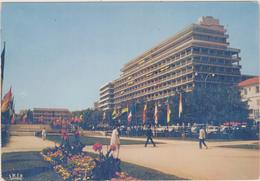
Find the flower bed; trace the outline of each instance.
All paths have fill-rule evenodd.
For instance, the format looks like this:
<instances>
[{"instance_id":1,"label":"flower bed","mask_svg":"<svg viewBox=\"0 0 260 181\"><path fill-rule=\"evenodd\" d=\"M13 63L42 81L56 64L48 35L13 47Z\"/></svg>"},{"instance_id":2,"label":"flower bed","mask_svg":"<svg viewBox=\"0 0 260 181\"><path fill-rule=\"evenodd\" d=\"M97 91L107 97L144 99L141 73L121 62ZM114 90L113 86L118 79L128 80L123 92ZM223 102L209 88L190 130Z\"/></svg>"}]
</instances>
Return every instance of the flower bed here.
<instances>
[{"instance_id":1,"label":"flower bed","mask_svg":"<svg viewBox=\"0 0 260 181\"><path fill-rule=\"evenodd\" d=\"M47 161L51 164L53 168L64 180L69 181L99 180L103 179L107 180L108 179L116 181L117 180L138 180L134 178L127 175L129 174L120 171L120 160L113 158L112 154L111 154L114 150L114 148L112 145L106 155L103 154L102 149L102 145L98 143L98 144L93 145L93 150L99 152L98 158L94 158L87 153L81 152L76 154L72 154L72 152L68 151L61 147L59 147L44 149L41 153L43 159Z\"/></svg>"}]
</instances>

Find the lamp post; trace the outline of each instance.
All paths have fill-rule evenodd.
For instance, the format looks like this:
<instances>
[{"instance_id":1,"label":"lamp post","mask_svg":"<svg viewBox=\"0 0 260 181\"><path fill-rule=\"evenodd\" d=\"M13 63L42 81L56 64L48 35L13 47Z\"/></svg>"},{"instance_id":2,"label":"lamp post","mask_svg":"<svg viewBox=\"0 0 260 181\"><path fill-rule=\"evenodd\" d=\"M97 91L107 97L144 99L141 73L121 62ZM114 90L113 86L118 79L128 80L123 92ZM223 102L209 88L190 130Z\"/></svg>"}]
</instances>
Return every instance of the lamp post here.
<instances>
[{"instance_id":1,"label":"lamp post","mask_svg":"<svg viewBox=\"0 0 260 181\"><path fill-rule=\"evenodd\" d=\"M209 73L211 74L207 74L204 81L204 86L206 89L206 82L209 76L215 77L215 74L213 73ZM198 72L195 72L195 76L198 76Z\"/></svg>"}]
</instances>

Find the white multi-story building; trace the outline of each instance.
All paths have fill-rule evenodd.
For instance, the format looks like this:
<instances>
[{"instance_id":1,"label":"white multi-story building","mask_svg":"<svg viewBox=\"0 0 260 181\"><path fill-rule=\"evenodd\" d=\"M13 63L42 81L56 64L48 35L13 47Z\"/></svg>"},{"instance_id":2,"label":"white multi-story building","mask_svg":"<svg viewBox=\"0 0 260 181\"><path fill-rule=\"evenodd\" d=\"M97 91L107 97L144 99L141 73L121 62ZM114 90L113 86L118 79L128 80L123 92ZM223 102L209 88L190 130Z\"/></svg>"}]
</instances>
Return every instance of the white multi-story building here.
<instances>
[{"instance_id":1,"label":"white multi-story building","mask_svg":"<svg viewBox=\"0 0 260 181\"><path fill-rule=\"evenodd\" d=\"M110 110L113 108L113 96L114 98L113 89L113 84L109 82L109 83L106 84L100 88L100 99L98 103L98 107L103 111Z\"/></svg>"},{"instance_id":2,"label":"white multi-story building","mask_svg":"<svg viewBox=\"0 0 260 181\"><path fill-rule=\"evenodd\" d=\"M260 77L258 76L259 77L254 77L243 81L238 84L241 90L242 101L246 101L248 102L249 110L249 118L254 120L258 122L260 122L260 87Z\"/></svg>"}]
</instances>

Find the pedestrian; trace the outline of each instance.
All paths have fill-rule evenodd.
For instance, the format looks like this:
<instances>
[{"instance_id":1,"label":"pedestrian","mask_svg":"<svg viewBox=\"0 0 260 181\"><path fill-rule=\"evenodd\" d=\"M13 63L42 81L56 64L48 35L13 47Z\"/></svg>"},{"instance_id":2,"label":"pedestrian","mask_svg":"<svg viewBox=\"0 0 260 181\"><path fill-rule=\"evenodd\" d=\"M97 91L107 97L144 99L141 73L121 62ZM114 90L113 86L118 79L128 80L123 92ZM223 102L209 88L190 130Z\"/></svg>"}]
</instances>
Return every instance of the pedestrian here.
<instances>
[{"instance_id":1,"label":"pedestrian","mask_svg":"<svg viewBox=\"0 0 260 181\"><path fill-rule=\"evenodd\" d=\"M75 131L74 132L75 141L76 143L80 143L80 132L79 127L76 127Z\"/></svg>"},{"instance_id":2,"label":"pedestrian","mask_svg":"<svg viewBox=\"0 0 260 181\"><path fill-rule=\"evenodd\" d=\"M42 138L44 142L46 139L46 133L47 135L45 128L43 128L41 134L42 134Z\"/></svg>"},{"instance_id":3,"label":"pedestrian","mask_svg":"<svg viewBox=\"0 0 260 181\"><path fill-rule=\"evenodd\" d=\"M119 156L120 142L120 133L118 127L119 126L114 126L113 129L110 142L110 146L115 145L116 147L117 156L115 157L118 158Z\"/></svg>"},{"instance_id":4,"label":"pedestrian","mask_svg":"<svg viewBox=\"0 0 260 181\"><path fill-rule=\"evenodd\" d=\"M148 125L148 127L146 131L147 141L146 139L145 147L146 147L149 141L149 139L155 148L156 146L152 138L153 134L152 132L151 125Z\"/></svg>"},{"instance_id":5,"label":"pedestrian","mask_svg":"<svg viewBox=\"0 0 260 181\"><path fill-rule=\"evenodd\" d=\"M206 134L205 129L206 128L202 127L201 128L199 131L199 146L201 150L202 148L202 143L206 148L207 150L208 148L205 142Z\"/></svg>"},{"instance_id":6,"label":"pedestrian","mask_svg":"<svg viewBox=\"0 0 260 181\"><path fill-rule=\"evenodd\" d=\"M70 147L69 146L69 136L67 132L67 130L63 129L61 131L61 139L62 137L61 147L64 146L66 148Z\"/></svg>"}]
</instances>

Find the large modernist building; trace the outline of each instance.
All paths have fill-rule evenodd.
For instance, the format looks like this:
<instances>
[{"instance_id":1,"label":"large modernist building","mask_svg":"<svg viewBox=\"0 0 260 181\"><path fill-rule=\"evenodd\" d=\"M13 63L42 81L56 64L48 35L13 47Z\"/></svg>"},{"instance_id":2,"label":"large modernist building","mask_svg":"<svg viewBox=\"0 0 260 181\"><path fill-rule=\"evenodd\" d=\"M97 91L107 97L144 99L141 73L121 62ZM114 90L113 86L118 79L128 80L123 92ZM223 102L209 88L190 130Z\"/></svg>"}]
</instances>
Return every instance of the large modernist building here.
<instances>
[{"instance_id":1,"label":"large modernist building","mask_svg":"<svg viewBox=\"0 0 260 181\"><path fill-rule=\"evenodd\" d=\"M243 81L238 84L241 90L242 101L246 101L249 107L249 118L254 120L258 122L260 122L260 77L255 77Z\"/></svg>"},{"instance_id":2,"label":"large modernist building","mask_svg":"<svg viewBox=\"0 0 260 181\"><path fill-rule=\"evenodd\" d=\"M198 86L209 87L217 85L233 85L238 83L241 78L240 67L239 63L241 59L239 55L240 50L235 48L230 48L227 35L224 26L219 24L219 20L209 17L201 17L198 22L187 27L180 32L134 59L128 62L121 70L122 74L119 78L104 86L100 90L100 108L104 110L119 107L123 104L129 102L141 100L145 101L158 100L175 95L177 91L181 90L187 92L192 91L194 87ZM105 104L110 106L104 107Z\"/></svg>"}]
</instances>

